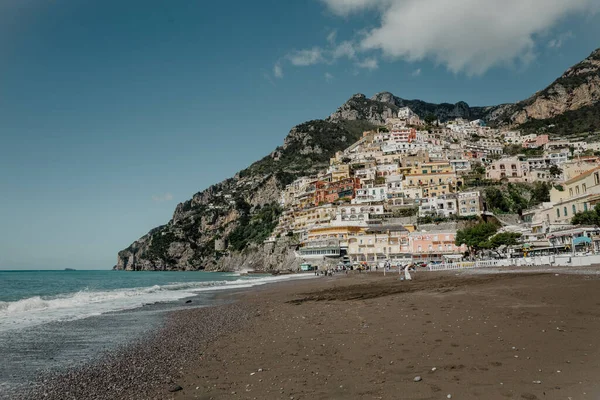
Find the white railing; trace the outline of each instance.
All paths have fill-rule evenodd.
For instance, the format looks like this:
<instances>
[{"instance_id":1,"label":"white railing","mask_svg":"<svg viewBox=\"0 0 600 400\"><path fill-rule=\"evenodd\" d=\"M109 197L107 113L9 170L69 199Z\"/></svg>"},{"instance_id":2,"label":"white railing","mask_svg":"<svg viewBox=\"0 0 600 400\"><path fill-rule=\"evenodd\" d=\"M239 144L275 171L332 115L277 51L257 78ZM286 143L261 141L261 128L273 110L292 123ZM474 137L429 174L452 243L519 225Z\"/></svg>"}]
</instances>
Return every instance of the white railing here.
<instances>
[{"instance_id":1,"label":"white railing","mask_svg":"<svg viewBox=\"0 0 600 400\"><path fill-rule=\"evenodd\" d=\"M428 270L431 271L452 270L494 267L507 266L512 264L511 260L485 260L483 261L465 261L448 263L432 264L428 265Z\"/></svg>"},{"instance_id":2,"label":"white railing","mask_svg":"<svg viewBox=\"0 0 600 400\"><path fill-rule=\"evenodd\" d=\"M554 256L538 256L513 259L487 260L470 262L466 261L449 263L431 264L426 268L430 271L466 269L514 266L520 267L525 266L588 266L600 264L600 254L574 255L562 254Z\"/></svg>"}]
</instances>

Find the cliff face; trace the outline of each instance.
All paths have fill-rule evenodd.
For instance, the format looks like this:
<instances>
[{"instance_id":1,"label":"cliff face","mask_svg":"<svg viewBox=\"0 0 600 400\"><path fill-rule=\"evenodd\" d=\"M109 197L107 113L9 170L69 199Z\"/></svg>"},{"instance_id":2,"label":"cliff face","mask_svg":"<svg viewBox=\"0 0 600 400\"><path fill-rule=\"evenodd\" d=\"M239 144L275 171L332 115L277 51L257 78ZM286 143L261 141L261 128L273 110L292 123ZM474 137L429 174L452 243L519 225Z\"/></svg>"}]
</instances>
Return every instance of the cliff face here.
<instances>
[{"instance_id":1,"label":"cliff face","mask_svg":"<svg viewBox=\"0 0 600 400\"><path fill-rule=\"evenodd\" d=\"M333 155L358 140L364 130L374 128L370 123L363 121L345 121L335 122L317 120L304 123L293 128L285 139L284 143L270 154L233 177L197 193L189 200L177 206L172 218L167 224L154 229L118 253L116 270L232 270L244 268L270 269L294 266L296 262L294 256L294 244L292 238L281 238L275 243L264 243L276 226L281 211L278 204L282 188L299 176L313 174L326 166Z\"/></svg>"},{"instance_id":2,"label":"cliff face","mask_svg":"<svg viewBox=\"0 0 600 400\"><path fill-rule=\"evenodd\" d=\"M391 93L387 92L380 92L371 97L372 101L380 102L394 106L398 108L408 107L422 118L428 115L433 115L443 122L457 118L463 118L473 120L485 117L488 109L492 109L492 107L471 107L465 102L461 101L454 104L446 103L437 104L425 102L420 100L408 100L395 96Z\"/></svg>"},{"instance_id":3,"label":"cliff face","mask_svg":"<svg viewBox=\"0 0 600 400\"><path fill-rule=\"evenodd\" d=\"M355 94L327 119L333 122L363 120L375 125L383 125L386 119L394 116L400 108L392 102L382 101L376 98L368 99L362 94Z\"/></svg>"},{"instance_id":4,"label":"cliff face","mask_svg":"<svg viewBox=\"0 0 600 400\"><path fill-rule=\"evenodd\" d=\"M115 269L134 270L230 270L244 268L267 269L286 268L298 264L293 255L294 245L293 238L280 238L274 243L264 243L276 226L281 211L278 205L281 189L298 177L313 174L327 165L330 157L359 139L363 131L384 123L386 118L393 117L401 107L408 107L422 117L434 115L442 121L459 117L470 119L484 119L492 125L510 125L536 132L542 130L566 135L600 128L600 50L596 50L587 58L567 71L547 88L519 103L485 107L470 107L466 102L434 104L418 100L406 100L387 92L378 93L369 99L361 94L354 95L326 120L309 121L292 128L282 144L270 154L235 176L194 195L191 199L177 206L172 218L167 224L154 229L118 253Z\"/></svg>"},{"instance_id":5,"label":"cliff face","mask_svg":"<svg viewBox=\"0 0 600 400\"><path fill-rule=\"evenodd\" d=\"M511 121L518 124L522 124L532 119L542 120L555 117L568 111L572 111L596 104L600 99L600 48L583 61L568 69L564 74L545 89L528 99L516 104L514 113L510 117Z\"/></svg>"}]
</instances>

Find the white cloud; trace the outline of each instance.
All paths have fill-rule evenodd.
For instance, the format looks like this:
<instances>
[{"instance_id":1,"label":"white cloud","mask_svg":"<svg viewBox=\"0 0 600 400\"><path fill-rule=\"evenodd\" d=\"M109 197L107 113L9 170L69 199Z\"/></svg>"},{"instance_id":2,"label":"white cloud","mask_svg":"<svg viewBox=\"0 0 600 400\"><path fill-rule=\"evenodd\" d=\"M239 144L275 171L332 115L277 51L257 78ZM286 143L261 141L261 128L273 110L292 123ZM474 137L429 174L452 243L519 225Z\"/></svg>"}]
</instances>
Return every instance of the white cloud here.
<instances>
[{"instance_id":1,"label":"white cloud","mask_svg":"<svg viewBox=\"0 0 600 400\"><path fill-rule=\"evenodd\" d=\"M416 77L420 76L422 71L421 72L421 68L417 68L419 69L414 70L411 75L414 77Z\"/></svg>"},{"instance_id":2,"label":"white cloud","mask_svg":"<svg viewBox=\"0 0 600 400\"><path fill-rule=\"evenodd\" d=\"M336 41L337 33L337 32L338 31L334 30L330 32L327 37L327 41L330 45L334 45Z\"/></svg>"},{"instance_id":3,"label":"white cloud","mask_svg":"<svg viewBox=\"0 0 600 400\"><path fill-rule=\"evenodd\" d=\"M283 78L283 70L281 65L280 62L278 62L274 65L273 70L273 74L275 77L280 79Z\"/></svg>"},{"instance_id":4,"label":"white cloud","mask_svg":"<svg viewBox=\"0 0 600 400\"><path fill-rule=\"evenodd\" d=\"M562 47L564 43L570 39L574 38L574 34L570 31L568 31L562 33L555 38L549 41L547 45L547 47L552 48L558 48Z\"/></svg>"},{"instance_id":5,"label":"white cloud","mask_svg":"<svg viewBox=\"0 0 600 400\"><path fill-rule=\"evenodd\" d=\"M323 0L324 4L325 2L330 9L330 10L336 14L344 16L365 9L380 7L392 2L392 0Z\"/></svg>"},{"instance_id":6,"label":"white cloud","mask_svg":"<svg viewBox=\"0 0 600 400\"><path fill-rule=\"evenodd\" d=\"M355 63L355 65L359 68L367 69L370 70L374 70L378 68L378 63L377 59L373 58L368 58L361 61Z\"/></svg>"},{"instance_id":7,"label":"white cloud","mask_svg":"<svg viewBox=\"0 0 600 400\"><path fill-rule=\"evenodd\" d=\"M334 78L334 77L331 73L327 72L326 72L324 76L326 81L329 82L331 82Z\"/></svg>"},{"instance_id":8,"label":"white cloud","mask_svg":"<svg viewBox=\"0 0 600 400\"><path fill-rule=\"evenodd\" d=\"M335 60L345 57L352 59L355 57L356 51L352 42L348 41L344 41L334 47L331 51L331 58Z\"/></svg>"},{"instance_id":9,"label":"white cloud","mask_svg":"<svg viewBox=\"0 0 600 400\"><path fill-rule=\"evenodd\" d=\"M153 195L151 200L157 203L161 203L173 200L173 195L170 193L163 193L165 194Z\"/></svg>"},{"instance_id":10,"label":"white cloud","mask_svg":"<svg viewBox=\"0 0 600 400\"><path fill-rule=\"evenodd\" d=\"M381 51L388 60L401 59L412 61L430 59L445 66L453 72L465 72L470 75L481 74L495 66L530 62L535 56L535 41L538 35L544 34L566 16L579 13L596 13L600 7L598 0L457 0L451 2L444 0L322 0L332 13L343 16L368 10L376 12L380 19L379 26L367 31L365 35L357 38L357 45L353 47L363 52ZM564 41L555 41L552 47L559 47Z\"/></svg>"},{"instance_id":11,"label":"white cloud","mask_svg":"<svg viewBox=\"0 0 600 400\"><path fill-rule=\"evenodd\" d=\"M323 61L322 49L318 47L313 47L312 49L308 49L295 51L287 55L288 60L295 66L308 66L313 65L319 63Z\"/></svg>"}]
</instances>

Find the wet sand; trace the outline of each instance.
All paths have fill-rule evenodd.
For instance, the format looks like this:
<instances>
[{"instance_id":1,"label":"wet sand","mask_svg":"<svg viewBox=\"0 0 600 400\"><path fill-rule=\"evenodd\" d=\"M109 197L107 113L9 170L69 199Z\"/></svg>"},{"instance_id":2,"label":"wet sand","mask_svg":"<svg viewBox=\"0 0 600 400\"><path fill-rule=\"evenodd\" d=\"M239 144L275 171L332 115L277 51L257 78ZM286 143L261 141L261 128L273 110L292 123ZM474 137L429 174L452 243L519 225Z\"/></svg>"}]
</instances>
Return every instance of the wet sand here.
<instances>
[{"instance_id":1,"label":"wet sand","mask_svg":"<svg viewBox=\"0 0 600 400\"><path fill-rule=\"evenodd\" d=\"M67 399L446 399L449 395L454 399L600 399L600 278L599 269L589 269L578 275L564 274L565 268L527 273L484 274L479 271L445 272L418 272L412 282L399 281L397 274L362 273L290 282L256 288L237 294L235 304L208 308L173 312L164 328L152 339L106 357L104 362L49 379L30 398Z\"/></svg>"}]
</instances>

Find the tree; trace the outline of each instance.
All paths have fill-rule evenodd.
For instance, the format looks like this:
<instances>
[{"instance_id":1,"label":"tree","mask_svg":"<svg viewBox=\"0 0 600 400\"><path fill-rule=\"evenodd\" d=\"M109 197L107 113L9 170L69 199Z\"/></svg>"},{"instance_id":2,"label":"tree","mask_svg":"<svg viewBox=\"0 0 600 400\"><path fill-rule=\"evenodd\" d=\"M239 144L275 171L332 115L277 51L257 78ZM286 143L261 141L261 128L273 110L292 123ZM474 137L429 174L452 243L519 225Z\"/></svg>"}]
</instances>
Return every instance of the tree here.
<instances>
[{"instance_id":1,"label":"tree","mask_svg":"<svg viewBox=\"0 0 600 400\"><path fill-rule=\"evenodd\" d=\"M529 207L532 207L544 202L550 202L550 190L551 186L549 183L541 182L536 182L531 192L531 197Z\"/></svg>"},{"instance_id":2,"label":"tree","mask_svg":"<svg viewBox=\"0 0 600 400\"><path fill-rule=\"evenodd\" d=\"M497 232L498 228L494 223L480 223L472 227L459 230L457 232L455 240L455 245L460 246L463 244L467 245L470 251L477 251L485 248L490 237Z\"/></svg>"},{"instance_id":3,"label":"tree","mask_svg":"<svg viewBox=\"0 0 600 400\"><path fill-rule=\"evenodd\" d=\"M434 114L430 113L424 117L425 124L430 125L437 120L437 118Z\"/></svg>"},{"instance_id":4,"label":"tree","mask_svg":"<svg viewBox=\"0 0 600 400\"><path fill-rule=\"evenodd\" d=\"M489 240L482 244L482 248L490 249L496 251L496 253L500 254L497 249L501 246L513 246L518 244L520 239L522 235L521 233L509 232L503 232L492 236Z\"/></svg>"},{"instance_id":5,"label":"tree","mask_svg":"<svg viewBox=\"0 0 600 400\"><path fill-rule=\"evenodd\" d=\"M479 162L477 162L473 164L471 169L474 174L485 175L486 171L486 168Z\"/></svg>"},{"instance_id":6,"label":"tree","mask_svg":"<svg viewBox=\"0 0 600 400\"><path fill-rule=\"evenodd\" d=\"M597 205L593 210L583 211L585 212L576 213L573 217L571 223L574 225L600 225L600 214Z\"/></svg>"},{"instance_id":7,"label":"tree","mask_svg":"<svg viewBox=\"0 0 600 400\"><path fill-rule=\"evenodd\" d=\"M556 177L562 174L563 171L555 164L554 164L550 167L549 172L553 177Z\"/></svg>"},{"instance_id":8,"label":"tree","mask_svg":"<svg viewBox=\"0 0 600 400\"><path fill-rule=\"evenodd\" d=\"M487 204L488 209L506 213L510 211L510 204L506 199L502 191L495 187L491 187L486 189L484 193Z\"/></svg>"}]
</instances>

